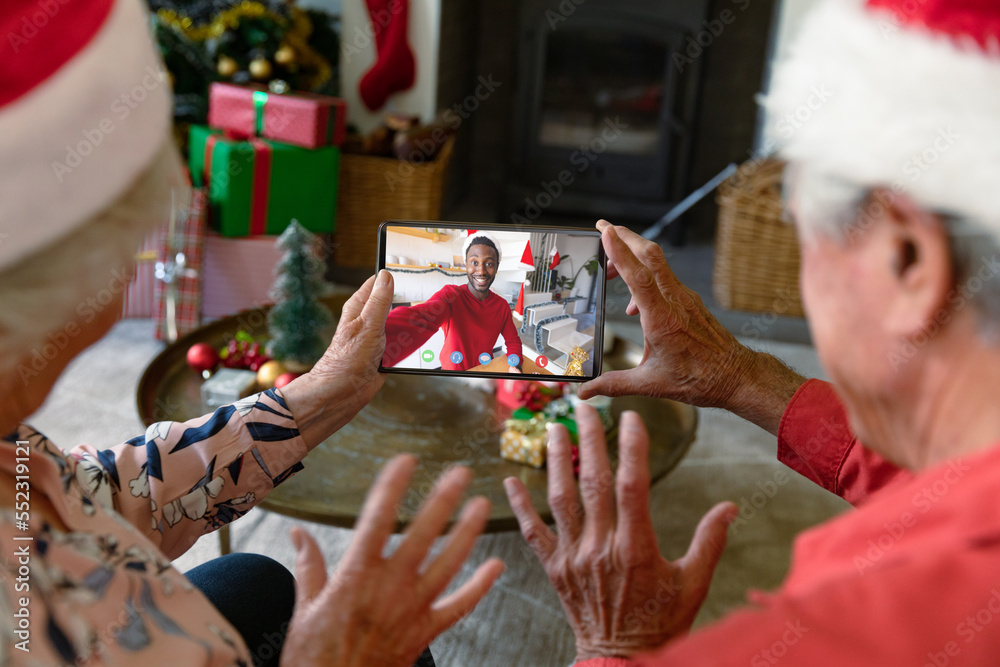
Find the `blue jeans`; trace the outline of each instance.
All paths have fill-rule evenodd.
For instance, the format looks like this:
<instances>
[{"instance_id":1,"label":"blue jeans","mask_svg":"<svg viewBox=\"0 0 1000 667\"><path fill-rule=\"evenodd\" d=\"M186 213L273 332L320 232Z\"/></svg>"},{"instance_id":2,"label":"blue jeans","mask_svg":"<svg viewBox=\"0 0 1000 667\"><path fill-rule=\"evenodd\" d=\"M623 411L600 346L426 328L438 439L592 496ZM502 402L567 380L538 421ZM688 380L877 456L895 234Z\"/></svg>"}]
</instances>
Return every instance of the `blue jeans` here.
<instances>
[{"instance_id":1,"label":"blue jeans","mask_svg":"<svg viewBox=\"0 0 1000 667\"><path fill-rule=\"evenodd\" d=\"M295 598L295 580L285 567L268 557L249 553L233 553L213 560L191 569L185 575L192 584L201 591L216 608L242 636L252 656L255 667L278 667L280 653L293 610ZM421 656L414 667L436 667L428 648Z\"/></svg>"}]
</instances>

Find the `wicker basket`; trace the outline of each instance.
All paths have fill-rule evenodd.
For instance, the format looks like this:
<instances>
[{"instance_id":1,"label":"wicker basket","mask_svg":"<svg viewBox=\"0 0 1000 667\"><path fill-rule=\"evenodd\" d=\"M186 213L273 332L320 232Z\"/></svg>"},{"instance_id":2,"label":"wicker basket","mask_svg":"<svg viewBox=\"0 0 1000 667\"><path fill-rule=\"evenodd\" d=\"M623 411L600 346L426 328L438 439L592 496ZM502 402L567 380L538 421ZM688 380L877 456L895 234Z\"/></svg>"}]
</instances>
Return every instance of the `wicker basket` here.
<instances>
[{"instance_id":1,"label":"wicker basket","mask_svg":"<svg viewBox=\"0 0 1000 667\"><path fill-rule=\"evenodd\" d=\"M785 163L772 159L762 161L752 173L745 166L721 185L718 197L719 213L713 281L713 294L722 307L737 310L799 316L804 315L798 285L800 258L795 227L782 218L781 181Z\"/></svg>"},{"instance_id":2,"label":"wicker basket","mask_svg":"<svg viewBox=\"0 0 1000 667\"><path fill-rule=\"evenodd\" d=\"M348 154L342 156L339 180L339 196L333 252L335 264L342 267L375 269L376 263L378 224L387 219L438 220L440 215L444 177L453 149L454 137L450 137L434 160L421 164L413 164L390 158Z\"/></svg>"}]
</instances>

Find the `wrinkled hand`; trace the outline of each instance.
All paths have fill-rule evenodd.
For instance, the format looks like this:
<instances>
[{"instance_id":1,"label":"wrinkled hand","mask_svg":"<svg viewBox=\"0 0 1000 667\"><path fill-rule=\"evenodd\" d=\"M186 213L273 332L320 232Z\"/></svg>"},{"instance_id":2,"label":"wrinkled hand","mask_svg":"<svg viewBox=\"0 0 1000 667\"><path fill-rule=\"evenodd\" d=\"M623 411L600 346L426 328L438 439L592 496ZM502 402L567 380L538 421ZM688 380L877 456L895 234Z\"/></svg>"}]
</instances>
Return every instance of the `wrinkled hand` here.
<instances>
[{"instance_id":1,"label":"wrinkled hand","mask_svg":"<svg viewBox=\"0 0 1000 667\"><path fill-rule=\"evenodd\" d=\"M566 614L576 636L577 660L599 657L628 657L660 646L672 638L688 631L707 593L710 580L726 542L726 528L738 511L733 503L720 503L701 519L687 554L676 562L667 561L659 552L649 509L648 433L636 412L623 412L619 428L620 463L616 480L611 471L601 421L593 409L583 404L577 411L580 446L580 493L574 483L568 434L562 425L549 430L548 463L548 498L556 524L557 534L541 521L522 482L515 478L505 479L505 486L523 535L541 561L562 602Z\"/></svg>"},{"instance_id":2,"label":"wrinkled hand","mask_svg":"<svg viewBox=\"0 0 1000 667\"><path fill-rule=\"evenodd\" d=\"M412 456L400 455L391 460L380 473L367 498L356 528L356 535L332 578L327 579L323 556L314 540L304 531L296 527L291 534L297 548L295 609L280 660L284 667L411 666L425 647L439 634L450 627L475 607L504 569L498 558L482 564L462 586L442 599L438 598L463 564L487 520L490 507L486 498L473 498L465 506L439 554L425 563L428 552L459 504L472 476L468 468L454 467L443 474L405 532L403 541L391 556L382 555L396 521L396 508L411 479L417 463Z\"/></svg>"},{"instance_id":3,"label":"wrinkled hand","mask_svg":"<svg viewBox=\"0 0 1000 667\"><path fill-rule=\"evenodd\" d=\"M771 355L753 351L740 343L707 309L698 295L680 282L670 269L660 246L628 230L602 220L597 223L608 258L608 279L622 276L632 295L626 311L629 315L639 314L644 340L644 353L640 364L635 369L608 372L581 386L579 393L585 399L599 394L608 396L641 395L677 400L694 406L726 408L776 435L784 411L793 395L805 380Z\"/></svg>"},{"instance_id":4,"label":"wrinkled hand","mask_svg":"<svg viewBox=\"0 0 1000 667\"><path fill-rule=\"evenodd\" d=\"M610 396L641 395L668 398L703 407L728 407L739 384L751 368L753 353L744 346L710 314L698 295L680 283L669 267L660 246L622 227L615 227L602 220L598 223L608 260L608 279L621 275L633 295L626 311L629 315L639 314L645 343L642 361L635 369L605 373L581 387L580 396L586 398L599 394Z\"/></svg>"},{"instance_id":5,"label":"wrinkled hand","mask_svg":"<svg viewBox=\"0 0 1000 667\"><path fill-rule=\"evenodd\" d=\"M375 396L384 383L384 375L377 372L385 345L385 323L392 303L393 287L392 274L383 270L376 276L372 276L344 304L335 335L323 356L310 371L279 390L287 402L305 441L311 447L321 442L347 423Z\"/></svg>"},{"instance_id":6,"label":"wrinkled hand","mask_svg":"<svg viewBox=\"0 0 1000 667\"><path fill-rule=\"evenodd\" d=\"M523 374L523 372L520 367L514 366L508 366L508 371L509 373L518 374Z\"/></svg>"}]
</instances>

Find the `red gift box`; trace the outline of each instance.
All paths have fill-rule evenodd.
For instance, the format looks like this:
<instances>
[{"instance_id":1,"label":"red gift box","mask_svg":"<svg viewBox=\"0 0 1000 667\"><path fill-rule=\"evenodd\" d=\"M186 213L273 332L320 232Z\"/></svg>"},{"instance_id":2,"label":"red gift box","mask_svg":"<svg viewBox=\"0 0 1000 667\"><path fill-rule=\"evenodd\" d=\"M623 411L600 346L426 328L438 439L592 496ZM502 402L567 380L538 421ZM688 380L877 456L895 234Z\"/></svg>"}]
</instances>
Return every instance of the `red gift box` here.
<instances>
[{"instance_id":1,"label":"red gift box","mask_svg":"<svg viewBox=\"0 0 1000 667\"><path fill-rule=\"evenodd\" d=\"M212 127L224 130L237 137L259 136L311 149L331 145L338 146L342 144L346 135L346 102L339 98L299 92L283 94L270 93L263 86L245 86L223 83L213 83L210 88L208 124Z\"/></svg>"}]
</instances>

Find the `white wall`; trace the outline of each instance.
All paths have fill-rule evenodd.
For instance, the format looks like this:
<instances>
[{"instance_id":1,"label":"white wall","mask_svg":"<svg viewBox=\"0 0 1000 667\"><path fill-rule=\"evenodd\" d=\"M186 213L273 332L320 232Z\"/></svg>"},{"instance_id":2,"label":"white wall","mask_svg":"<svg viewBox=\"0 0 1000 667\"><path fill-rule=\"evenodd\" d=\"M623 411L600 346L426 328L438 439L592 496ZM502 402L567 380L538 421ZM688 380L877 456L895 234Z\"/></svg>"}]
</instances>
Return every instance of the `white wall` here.
<instances>
[{"instance_id":1,"label":"white wall","mask_svg":"<svg viewBox=\"0 0 1000 667\"><path fill-rule=\"evenodd\" d=\"M576 284L570 295L575 296L589 297L594 279L584 270L580 271L586 261L596 255L600 241L599 237L589 236L573 236L565 234L561 234L557 236L556 246L560 254L561 262L556 268L558 274L572 279L574 274L579 271ZM566 257L572 258L572 272L569 262Z\"/></svg>"},{"instance_id":2,"label":"white wall","mask_svg":"<svg viewBox=\"0 0 1000 667\"><path fill-rule=\"evenodd\" d=\"M336 2L341 5L342 26L341 47L341 95L348 103L348 122L355 124L362 133L366 133L378 126L382 117L389 112L417 114L426 122L432 120L437 111L436 106L440 19L440 0L403 0L409 3L409 18L408 29L409 41L416 63L415 85L410 89L392 96L383 108L374 112L369 111L360 98L357 84L375 61L376 53L375 40L367 37L371 30L371 20L364 0L326 0L323 4Z\"/></svg>"}]
</instances>

